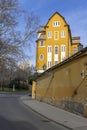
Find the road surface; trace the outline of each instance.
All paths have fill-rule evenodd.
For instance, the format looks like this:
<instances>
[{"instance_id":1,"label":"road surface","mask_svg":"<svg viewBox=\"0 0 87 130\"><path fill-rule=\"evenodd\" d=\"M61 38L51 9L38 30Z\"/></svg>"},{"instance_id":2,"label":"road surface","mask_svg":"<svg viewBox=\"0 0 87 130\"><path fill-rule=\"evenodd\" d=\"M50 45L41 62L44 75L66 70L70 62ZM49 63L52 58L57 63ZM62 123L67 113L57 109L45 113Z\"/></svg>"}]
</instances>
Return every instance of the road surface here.
<instances>
[{"instance_id":1,"label":"road surface","mask_svg":"<svg viewBox=\"0 0 87 130\"><path fill-rule=\"evenodd\" d=\"M19 99L19 97L22 95L14 94L9 94L5 93L1 94L0 92L0 130L70 130L66 128L64 128L64 127L57 124L45 118L31 110L31 109L23 104Z\"/></svg>"}]
</instances>

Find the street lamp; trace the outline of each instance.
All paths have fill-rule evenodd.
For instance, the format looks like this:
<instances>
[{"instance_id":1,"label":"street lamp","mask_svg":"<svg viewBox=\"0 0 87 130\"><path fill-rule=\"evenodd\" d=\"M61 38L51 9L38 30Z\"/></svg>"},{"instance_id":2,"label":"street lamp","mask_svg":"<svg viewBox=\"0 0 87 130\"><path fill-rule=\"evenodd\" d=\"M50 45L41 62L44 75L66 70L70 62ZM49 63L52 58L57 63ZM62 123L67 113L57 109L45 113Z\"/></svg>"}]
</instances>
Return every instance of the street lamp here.
<instances>
[{"instance_id":1,"label":"street lamp","mask_svg":"<svg viewBox=\"0 0 87 130\"><path fill-rule=\"evenodd\" d=\"M87 63L85 63L84 66L84 68L81 73L81 77L84 79L87 75L87 73L85 71L85 67L87 67Z\"/></svg>"}]
</instances>

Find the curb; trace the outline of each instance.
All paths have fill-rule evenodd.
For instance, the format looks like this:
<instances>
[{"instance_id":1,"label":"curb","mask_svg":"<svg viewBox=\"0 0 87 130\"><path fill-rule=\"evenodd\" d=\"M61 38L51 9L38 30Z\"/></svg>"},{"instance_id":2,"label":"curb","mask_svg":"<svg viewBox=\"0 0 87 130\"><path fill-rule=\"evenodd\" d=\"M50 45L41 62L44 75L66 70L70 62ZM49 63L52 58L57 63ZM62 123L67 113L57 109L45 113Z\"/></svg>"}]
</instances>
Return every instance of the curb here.
<instances>
[{"instance_id":1,"label":"curb","mask_svg":"<svg viewBox=\"0 0 87 130\"><path fill-rule=\"evenodd\" d=\"M29 108L33 111L41 116L42 116L50 121L51 121L57 124L69 129L70 130L75 130L63 124L53 120L46 116L41 113L40 113L34 109L30 106L25 103L24 100L26 99L21 99L20 97L21 102L25 105L28 107L26 108ZM34 100L32 99L30 99L30 100ZM29 100L29 99L28 99L28 100Z\"/></svg>"}]
</instances>

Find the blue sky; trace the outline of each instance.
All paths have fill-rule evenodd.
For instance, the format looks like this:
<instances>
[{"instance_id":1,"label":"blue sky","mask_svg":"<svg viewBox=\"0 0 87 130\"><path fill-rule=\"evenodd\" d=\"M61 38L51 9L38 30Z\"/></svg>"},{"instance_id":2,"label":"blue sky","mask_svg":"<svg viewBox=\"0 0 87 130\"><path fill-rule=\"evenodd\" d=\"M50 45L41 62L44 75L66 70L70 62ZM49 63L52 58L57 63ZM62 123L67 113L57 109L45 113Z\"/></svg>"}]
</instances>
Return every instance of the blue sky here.
<instances>
[{"instance_id":1,"label":"blue sky","mask_svg":"<svg viewBox=\"0 0 87 130\"><path fill-rule=\"evenodd\" d=\"M66 21L70 26L71 32L73 37L74 36L80 36L81 40L81 43L85 46L83 47L87 46L87 0L19 0L20 4L21 4L21 8L30 12L32 11L39 17L40 17L41 22L40 25L45 25L50 17L57 11L58 12L64 17ZM31 60L31 64L33 63L34 65L35 59L35 45L32 50L33 50L32 55L33 56Z\"/></svg>"}]
</instances>

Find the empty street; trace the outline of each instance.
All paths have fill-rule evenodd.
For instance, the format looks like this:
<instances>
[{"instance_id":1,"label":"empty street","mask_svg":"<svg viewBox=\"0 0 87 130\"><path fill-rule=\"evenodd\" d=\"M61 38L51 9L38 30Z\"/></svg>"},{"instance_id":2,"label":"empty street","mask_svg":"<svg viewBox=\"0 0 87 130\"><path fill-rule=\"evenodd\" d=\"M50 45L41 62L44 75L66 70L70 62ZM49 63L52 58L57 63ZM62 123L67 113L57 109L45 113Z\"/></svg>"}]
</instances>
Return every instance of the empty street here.
<instances>
[{"instance_id":1,"label":"empty street","mask_svg":"<svg viewBox=\"0 0 87 130\"><path fill-rule=\"evenodd\" d=\"M29 107L25 106L20 100L19 97L23 95L14 94L10 94L4 93L5 94L0 94L0 130L67 130L69 129L65 128L64 127L52 122L52 121L49 120L32 111Z\"/></svg>"}]
</instances>

